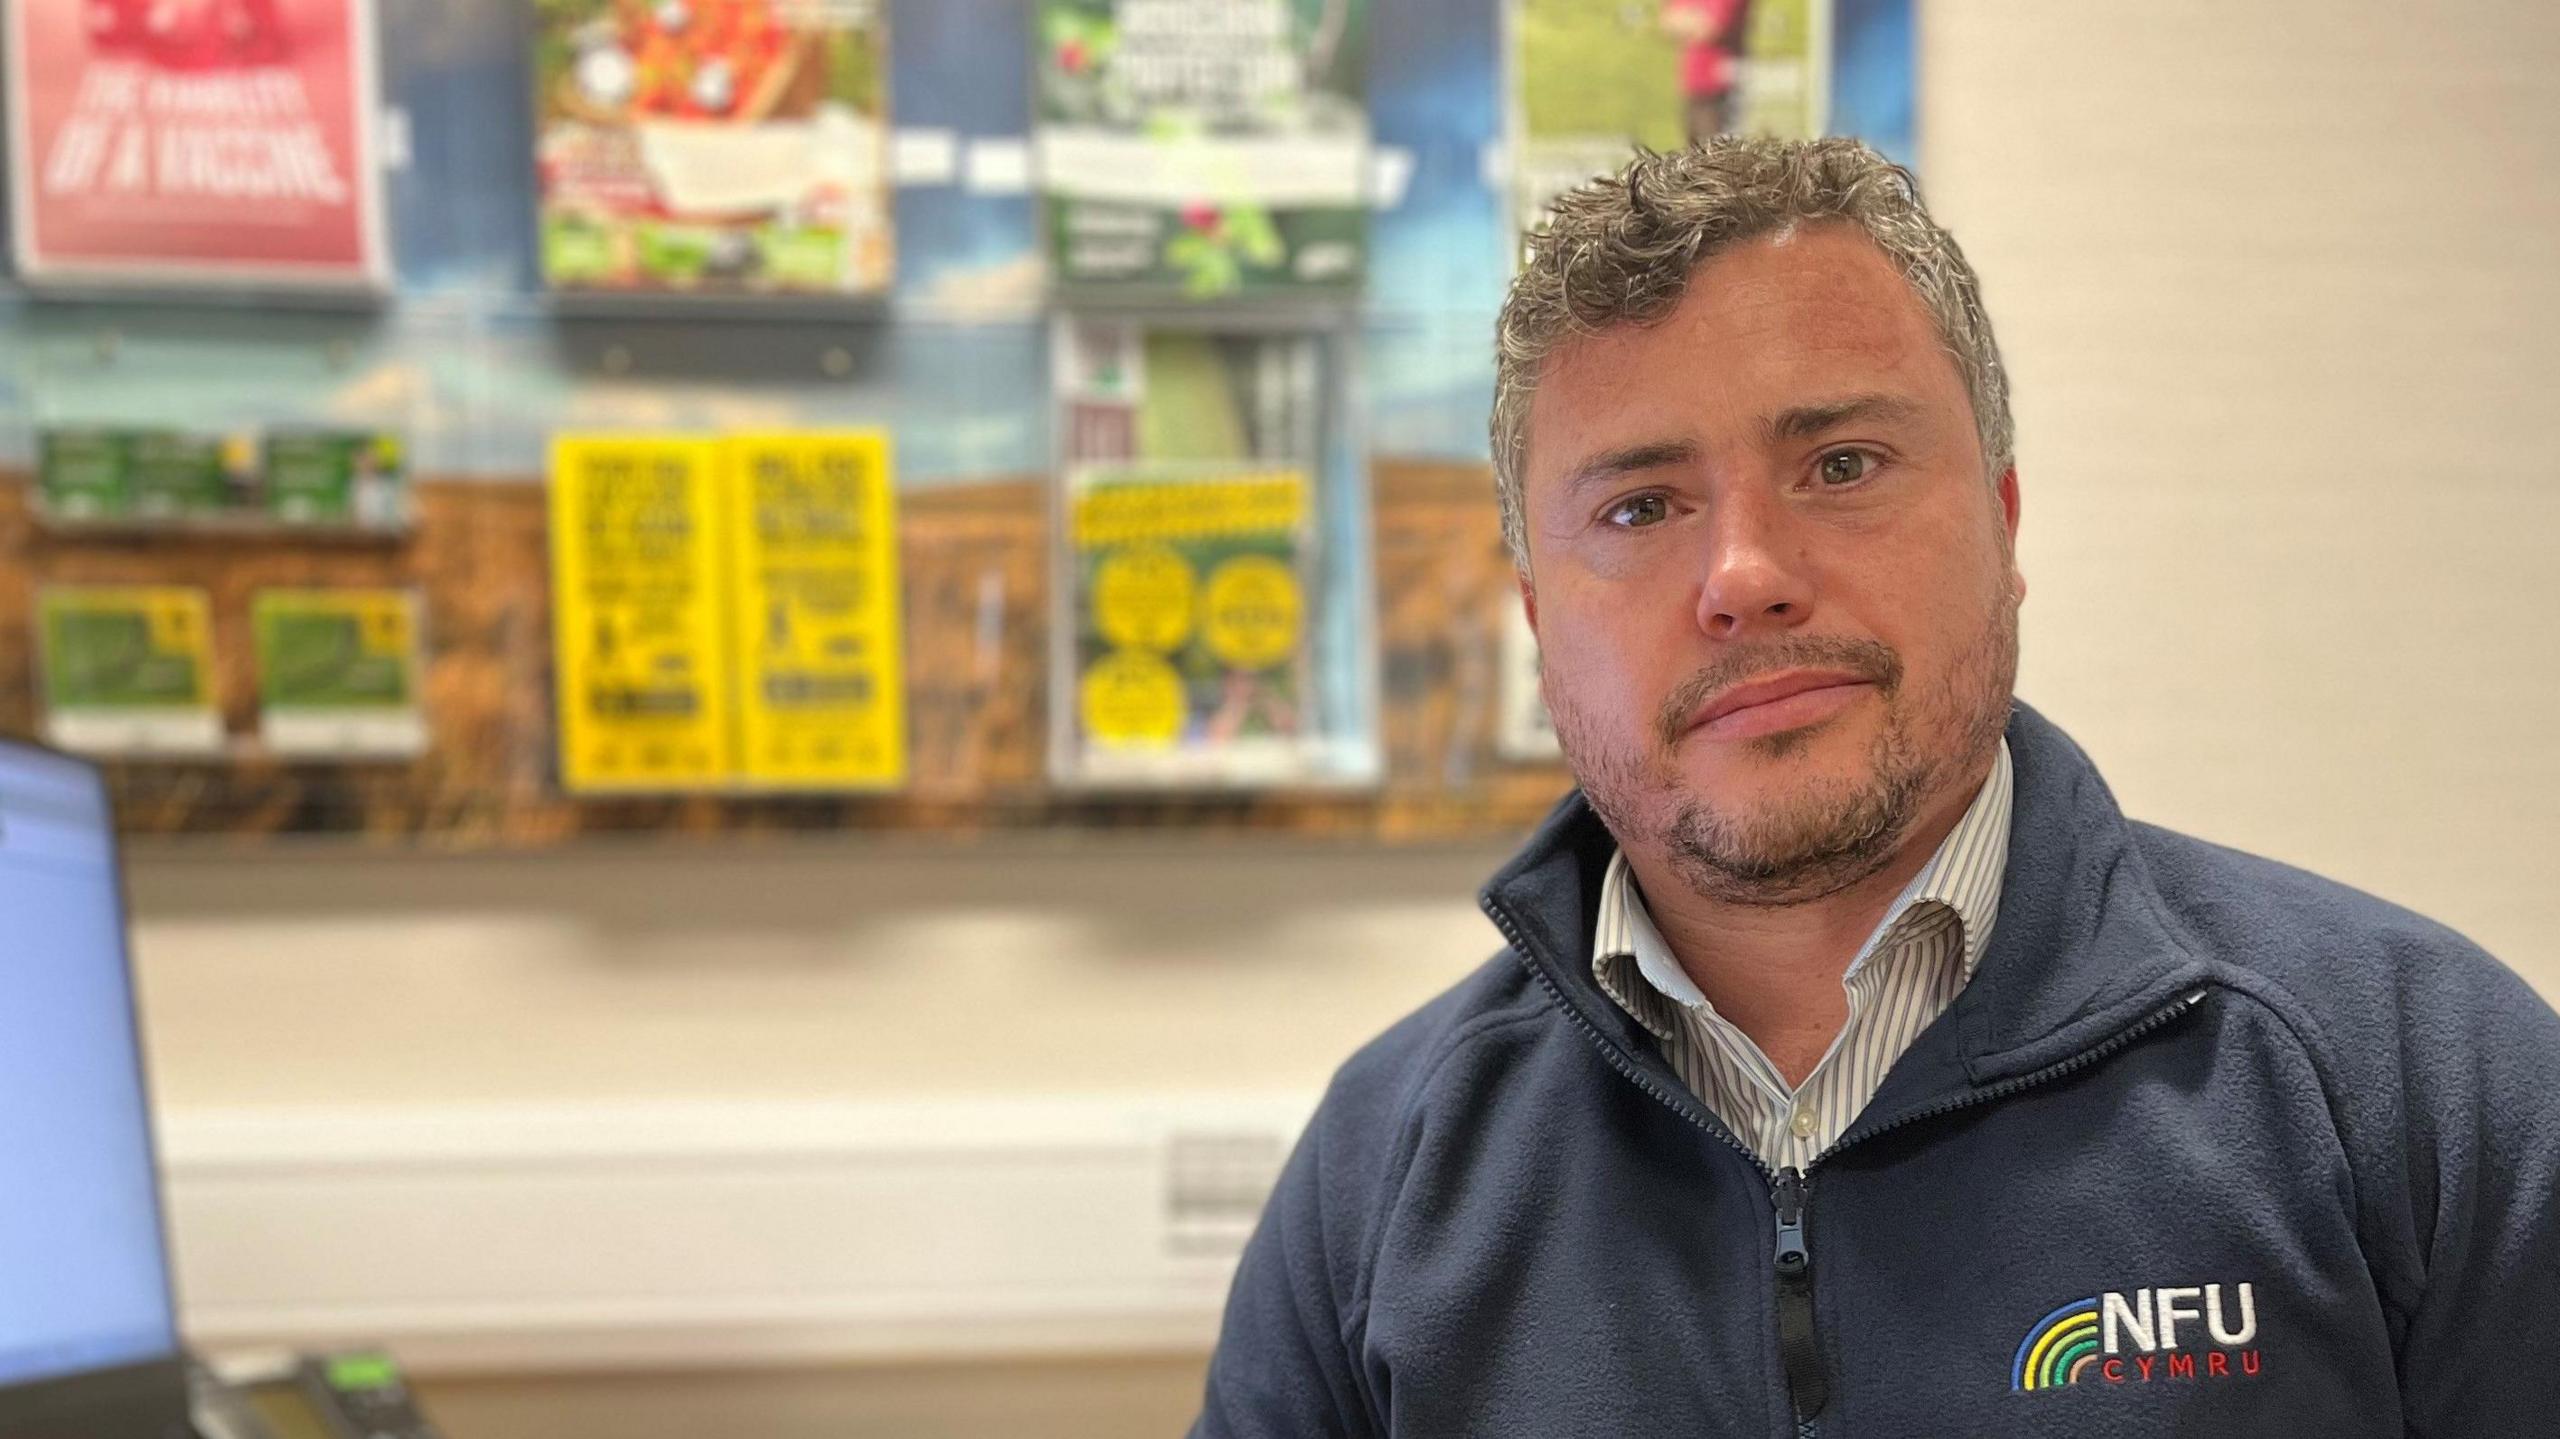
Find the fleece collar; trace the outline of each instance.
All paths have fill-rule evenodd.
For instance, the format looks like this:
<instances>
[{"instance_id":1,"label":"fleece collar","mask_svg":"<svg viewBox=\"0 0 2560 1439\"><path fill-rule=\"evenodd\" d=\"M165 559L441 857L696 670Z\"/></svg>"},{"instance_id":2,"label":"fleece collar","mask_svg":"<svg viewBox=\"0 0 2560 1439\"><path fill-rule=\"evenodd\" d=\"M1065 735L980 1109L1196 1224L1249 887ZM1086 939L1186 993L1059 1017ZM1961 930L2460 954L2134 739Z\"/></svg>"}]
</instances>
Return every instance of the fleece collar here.
<instances>
[{"instance_id":1,"label":"fleece collar","mask_svg":"<svg viewBox=\"0 0 2560 1439\"><path fill-rule=\"evenodd\" d=\"M2060 730L2021 702L2006 725L2015 785L2006 875L1992 941L1969 985L1888 1076L1868 1114L1885 1117L2055 1064L2109 1039L2203 982L2207 967L2177 938L2133 842L2130 826L2089 758ZM1615 841L1578 790L1561 802L1523 849L1487 884L1480 901L1566 1006L1634 1063L1659 1068L1660 1057L1634 1020L1599 989L1588 964L1599 895Z\"/></svg>"}]
</instances>

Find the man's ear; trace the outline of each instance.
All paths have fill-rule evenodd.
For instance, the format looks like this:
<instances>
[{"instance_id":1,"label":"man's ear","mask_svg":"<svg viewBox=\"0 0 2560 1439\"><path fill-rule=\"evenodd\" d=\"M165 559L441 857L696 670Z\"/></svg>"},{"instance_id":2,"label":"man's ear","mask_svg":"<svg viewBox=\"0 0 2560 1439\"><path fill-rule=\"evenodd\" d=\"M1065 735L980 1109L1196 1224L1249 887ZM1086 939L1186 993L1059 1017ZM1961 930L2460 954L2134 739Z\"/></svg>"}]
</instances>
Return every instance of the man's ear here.
<instances>
[{"instance_id":1,"label":"man's ear","mask_svg":"<svg viewBox=\"0 0 2560 1439\"><path fill-rule=\"evenodd\" d=\"M1537 632L1537 603L1533 585L1526 573L1517 573L1515 577L1525 617L1534 638Z\"/></svg>"},{"instance_id":2,"label":"man's ear","mask_svg":"<svg viewBox=\"0 0 2560 1439\"><path fill-rule=\"evenodd\" d=\"M2021 494L2017 468L2013 463L2002 475L1998 483L1998 492L2011 561L2010 582L2016 599L2022 602L2026 595L2027 581L2015 562L2016 542L2021 513Z\"/></svg>"}]
</instances>

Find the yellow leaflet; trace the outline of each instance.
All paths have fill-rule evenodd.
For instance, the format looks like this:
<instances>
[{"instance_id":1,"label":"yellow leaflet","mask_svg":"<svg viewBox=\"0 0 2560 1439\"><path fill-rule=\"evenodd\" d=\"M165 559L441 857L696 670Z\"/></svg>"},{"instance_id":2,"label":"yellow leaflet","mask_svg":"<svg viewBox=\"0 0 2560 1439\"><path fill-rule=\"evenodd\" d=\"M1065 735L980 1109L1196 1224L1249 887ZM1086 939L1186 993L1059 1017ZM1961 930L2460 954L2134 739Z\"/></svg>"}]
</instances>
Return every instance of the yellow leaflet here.
<instances>
[{"instance_id":1,"label":"yellow leaflet","mask_svg":"<svg viewBox=\"0 0 2560 1439\"><path fill-rule=\"evenodd\" d=\"M573 791L693 789L722 785L733 771L730 668L725 656L718 442L690 437L566 436L554 440L551 507L557 695L564 783Z\"/></svg>"},{"instance_id":2,"label":"yellow leaflet","mask_svg":"<svg viewBox=\"0 0 2560 1439\"><path fill-rule=\"evenodd\" d=\"M907 772L901 589L888 441L879 431L846 433L744 435L728 441L725 495L737 603L733 611L743 778L761 788L876 788L903 785Z\"/></svg>"},{"instance_id":3,"label":"yellow leaflet","mask_svg":"<svg viewBox=\"0 0 2560 1439\"><path fill-rule=\"evenodd\" d=\"M210 604L205 590L172 586L63 586L46 588L41 595L49 695L56 706L210 706L213 702Z\"/></svg>"}]
</instances>

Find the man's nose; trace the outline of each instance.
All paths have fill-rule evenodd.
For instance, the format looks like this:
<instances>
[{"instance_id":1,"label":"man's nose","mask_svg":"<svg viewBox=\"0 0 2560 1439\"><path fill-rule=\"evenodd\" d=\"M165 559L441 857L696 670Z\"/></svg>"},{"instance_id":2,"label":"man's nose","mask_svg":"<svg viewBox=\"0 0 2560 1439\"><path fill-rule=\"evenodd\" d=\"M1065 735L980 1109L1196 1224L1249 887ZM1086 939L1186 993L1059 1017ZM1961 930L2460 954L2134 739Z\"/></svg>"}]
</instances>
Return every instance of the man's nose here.
<instances>
[{"instance_id":1,"label":"man's nose","mask_svg":"<svg viewBox=\"0 0 2560 1439\"><path fill-rule=\"evenodd\" d=\"M1799 540L1775 497L1738 495L1719 505L1707 530L1696 610L1698 626L1712 638L1733 639L1786 630L1804 623L1811 613L1812 594Z\"/></svg>"}]
</instances>

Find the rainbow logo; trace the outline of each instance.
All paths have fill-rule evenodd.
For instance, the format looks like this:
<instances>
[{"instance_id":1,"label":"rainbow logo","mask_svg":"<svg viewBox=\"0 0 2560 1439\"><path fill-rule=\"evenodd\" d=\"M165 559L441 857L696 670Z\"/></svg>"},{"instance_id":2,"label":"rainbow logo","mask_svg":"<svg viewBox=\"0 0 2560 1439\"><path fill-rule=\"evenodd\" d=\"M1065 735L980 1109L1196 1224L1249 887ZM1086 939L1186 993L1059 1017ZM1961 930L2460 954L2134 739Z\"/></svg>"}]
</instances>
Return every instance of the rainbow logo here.
<instances>
[{"instance_id":1,"label":"rainbow logo","mask_svg":"<svg viewBox=\"0 0 2560 1439\"><path fill-rule=\"evenodd\" d=\"M2101 1328L2098 1300L2094 1297L2068 1303L2034 1324L2019 1347L2013 1365L2013 1390L2029 1391L2075 1384L2100 1360Z\"/></svg>"}]
</instances>

